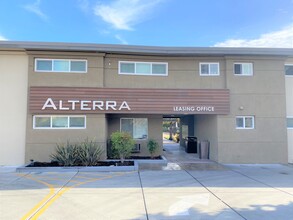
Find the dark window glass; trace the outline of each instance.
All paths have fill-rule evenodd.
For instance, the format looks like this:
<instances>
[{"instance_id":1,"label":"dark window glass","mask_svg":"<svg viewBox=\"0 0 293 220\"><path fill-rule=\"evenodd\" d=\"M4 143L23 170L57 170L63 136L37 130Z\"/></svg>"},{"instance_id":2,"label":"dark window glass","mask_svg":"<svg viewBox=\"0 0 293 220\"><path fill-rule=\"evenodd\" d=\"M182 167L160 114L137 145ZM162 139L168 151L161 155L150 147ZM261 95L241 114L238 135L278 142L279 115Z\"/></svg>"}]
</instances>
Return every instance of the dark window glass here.
<instances>
[{"instance_id":1,"label":"dark window glass","mask_svg":"<svg viewBox=\"0 0 293 220\"><path fill-rule=\"evenodd\" d=\"M241 64L234 64L234 74L241 74Z\"/></svg>"},{"instance_id":2,"label":"dark window glass","mask_svg":"<svg viewBox=\"0 0 293 220\"><path fill-rule=\"evenodd\" d=\"M288 75L293 76L293 65L285 65L285 75Z\"/></svg>"}]
</instances>

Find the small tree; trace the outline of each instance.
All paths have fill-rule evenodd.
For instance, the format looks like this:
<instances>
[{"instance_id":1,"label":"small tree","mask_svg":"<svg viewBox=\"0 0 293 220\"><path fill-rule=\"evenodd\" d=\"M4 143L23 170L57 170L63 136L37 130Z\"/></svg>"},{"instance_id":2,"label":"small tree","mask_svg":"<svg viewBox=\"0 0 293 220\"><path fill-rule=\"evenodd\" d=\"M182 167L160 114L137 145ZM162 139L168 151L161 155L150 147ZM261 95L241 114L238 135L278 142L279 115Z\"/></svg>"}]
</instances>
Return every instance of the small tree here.
<instances>
[{"instance_id":1,"label":"small tree","mask_svg":"<svg viewBox=\"0 0 293 220\"><path fill-rule=\"evenodd\" d=\"M154 158L154 156L156 152L159 147L159 144L153 139L149 139L147 143L147 145L150 155L151 153L151 158Z\"/></svg>"},{"instance_id":2,"label":"small tree","mask_svg":"<svg viewBox=\"0 0 293 220\"><path fill-rule=\"evenodd\" d=\"M130 135L129 133L123 132L115 132L111 134L111 146L114 151L115 152L117 153L121 161L121 163L124 163L126 157L130 155L135 143L133 139Z\"/></svg>"}]
</instances>

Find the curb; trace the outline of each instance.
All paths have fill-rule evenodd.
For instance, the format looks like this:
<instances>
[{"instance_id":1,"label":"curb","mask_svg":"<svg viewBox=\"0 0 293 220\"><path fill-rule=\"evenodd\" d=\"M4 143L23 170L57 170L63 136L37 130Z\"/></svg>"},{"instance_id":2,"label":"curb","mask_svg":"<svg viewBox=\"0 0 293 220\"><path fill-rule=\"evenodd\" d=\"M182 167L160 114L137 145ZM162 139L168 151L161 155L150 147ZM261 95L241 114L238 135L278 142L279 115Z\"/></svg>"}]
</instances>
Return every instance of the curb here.
<instances>
[{"instance_id":1,"label":"curb","mask_svg":"<svg viewBox=\"0 0 293 220\"><path fill-rule=\"evenodd\" d=\"M16 172L22 173L29 172L120 172L137 171L138 169L138 165L137 161L134 161L134 166L110 166L90 167L25 167L27 166L18 167L16 170Z\"/></svg>"},{"instance_id":2,"label":"curb","mask_svg":"<svg viewBox=\"0 0 293 220\"><path fill-rule=\"evenodd\" d=\"M128 161L134 161L134 166L113 166L87 167L83 167L79 166L75 167L29 167L23 166L16 168L16 172L20 173L31 172L119 172L138 171L139 169L139 164L162 164L167 165L168 161L167 160L164 156L160 156L163 158L160 160L131 160ZM107 160L110 161L112 160Z\"/></svg>"}]
</instances>

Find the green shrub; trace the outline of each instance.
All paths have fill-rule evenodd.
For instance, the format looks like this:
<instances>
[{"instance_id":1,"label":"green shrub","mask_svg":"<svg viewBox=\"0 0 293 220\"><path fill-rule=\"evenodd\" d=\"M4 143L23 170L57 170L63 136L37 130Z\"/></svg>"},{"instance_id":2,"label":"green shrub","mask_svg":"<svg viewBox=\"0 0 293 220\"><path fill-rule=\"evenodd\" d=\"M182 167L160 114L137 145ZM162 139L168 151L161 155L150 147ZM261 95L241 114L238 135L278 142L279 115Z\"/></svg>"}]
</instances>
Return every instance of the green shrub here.
<instances>
[{"instance_id":1,"label":"green shrub","mask_svg":"<svg viewBox=\"0 0 293 220\"><path fill-rule=\"evenodd\" d=\"M159 145L155 140L151 139L149 139L147 143L147 147L149 152L151 156L151 158L154 158L154 156L156 152L159 147Z\"/></svg>"},{"instance_id":2,"label":"green shrub","mask_svg":"<svg viewBox=\"0 0 293 220\"><path fill-rule=\"evenodd\" d=\"M78 162L79 164L78 151L79 151L77 146L74 144L70 144L70 143L68 140L66 144L57 144L56 149L56 153L52 154L51 157L54 161L57 161L60 165L67 166L72 166L77 165Z\"/></svg>"},{"instance_id":3,"label":"green shrub","mask_svg":"<svg viewBox=\"0 0 293 220\"><path fill-rule=\"evenodd\" d=\"M121 163L124 163L126 157L130 156L131 152L133 149L135 143L132 137L128 133L124 132L115 132L111 134L111 146L112 148L114 153L118 155L121 161Z\"/></svg>"},{"instance_id":4,"label":"green shrub","mask_svg":"<svg viewBox=\"0 0 293 220\"><path fill-rule=\"evenodd\" d=\"M81 165L88 166L93 166L97 164L100 159L101 155L102 155L103 151L99 145L94 141L87 138L84 142L82 142L80 146L78 148L78 157L81 164Z\"/></svg>"},{"instance_id":5,"label":"green shrub","mask_svg":"<svg viewBox=\"0 0 293 220\"><path fill-rule=\"evenodd\" d=\"M57 161L60 165L65 166L76 166L80 165L87 166L92 166L96 165L100 158L103 152L103 151L100 146L98 146L96 142L87 138L82 142L78 144L71 144L68 140L66 144L56 144L56 152L52 154L51 155L52 160Z\"/></svg>"}]
</instances>

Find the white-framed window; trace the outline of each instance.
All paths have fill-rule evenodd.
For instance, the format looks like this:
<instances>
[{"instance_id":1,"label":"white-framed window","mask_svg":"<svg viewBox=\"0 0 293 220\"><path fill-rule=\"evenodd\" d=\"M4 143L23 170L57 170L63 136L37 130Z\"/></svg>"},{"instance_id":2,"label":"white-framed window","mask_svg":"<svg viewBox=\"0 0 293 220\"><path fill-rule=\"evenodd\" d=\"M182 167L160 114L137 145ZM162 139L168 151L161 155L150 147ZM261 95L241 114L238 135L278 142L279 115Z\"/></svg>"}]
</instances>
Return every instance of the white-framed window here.
<instances>
[{"instance_id":1,"label":"white-framed window","mask_svg":"<svg viewBox=\"0 0 293 220\"><path fill-rule=\"evenodd\" d=\"M148 137L148 119L146 118L121 118L120 121L120 131L129 133L134 139L147 139Z\"/></svg>"},{"instance_id":2,"label":"white-framed window","mask_svg":"<svg viewBox=\"0 0 293 220\"><path fill-rule=\"evenodd\" d=\"M288 76L292 76L293 78L293 64L285 64L285 75Z\"/></svg>"},{"instance_id":3,"label":"white-framed window","mask_svg":"<svg viewBox=\"0 0 293 220\"><path fill-rule=\"evenodd\" d=\"M220 75L220 70L219 63L214 63L202 62L199 64L200 70L200 76L216 76Z\"/></svg>"},{"instance_id":4,"label":"white-framed window","mask_svg":"<svg viewBox=\"0 0 293 220\"><path fill-rule=\"evenodd\" d=\"M87 60L67 59L50 59L36 58L35 61L35 72L63 72L82 73L86 73L87 71Z\"/></svg>"},{"instance_id":5,"label":"white-framed window","mask_svg":"<svg viewBox=\"0 0 293 220\"><path fill-rule=\"evenodd\" d=\"M244 76L252 76L253 74L253 63L234 63L234 73L235 75Z\"/></svg>"},{"instance_id":6,"label":"white-framed window","mask_svg":"<svg viewBox=\"0 0 293 220\"><path fill-rule=\"evenodd\" d=\"M289 117L287 117L287 128L289 129L293 129L293 116Z\"/></svg>"},{"instance_id":7,"label":"white-framed window","mask_svg":"<svg viewBox=\"0 0 293 220\"><path fill-rule=\"evenodd\" d=\"M119 74L134 75L143 75L162 76L167 76L168 74L168 63L160 62L141 62L123 61L119 61Z\"/></svg>"},{"instance_id":8,"label":"white-framed window","mask_svg":"<svg viewBox=\"0 0 293 220\"><path fill-rule=\"evenodd\" d=\"M86 127L86 116L82 115L73 115L69 116L63 115L34 115L33 118L33 129L85 129Z\"/></svg>"},{"instance_id":9,"label":"white-framed window","mask_svg":"<svg viewBox=\"0 0 293 220\"><path fill-rule=\"evenodd\" d=\"M254 121L254 116L236 116L236 129L254 129L255 126Z\"/></svg>"}]
</instances>

